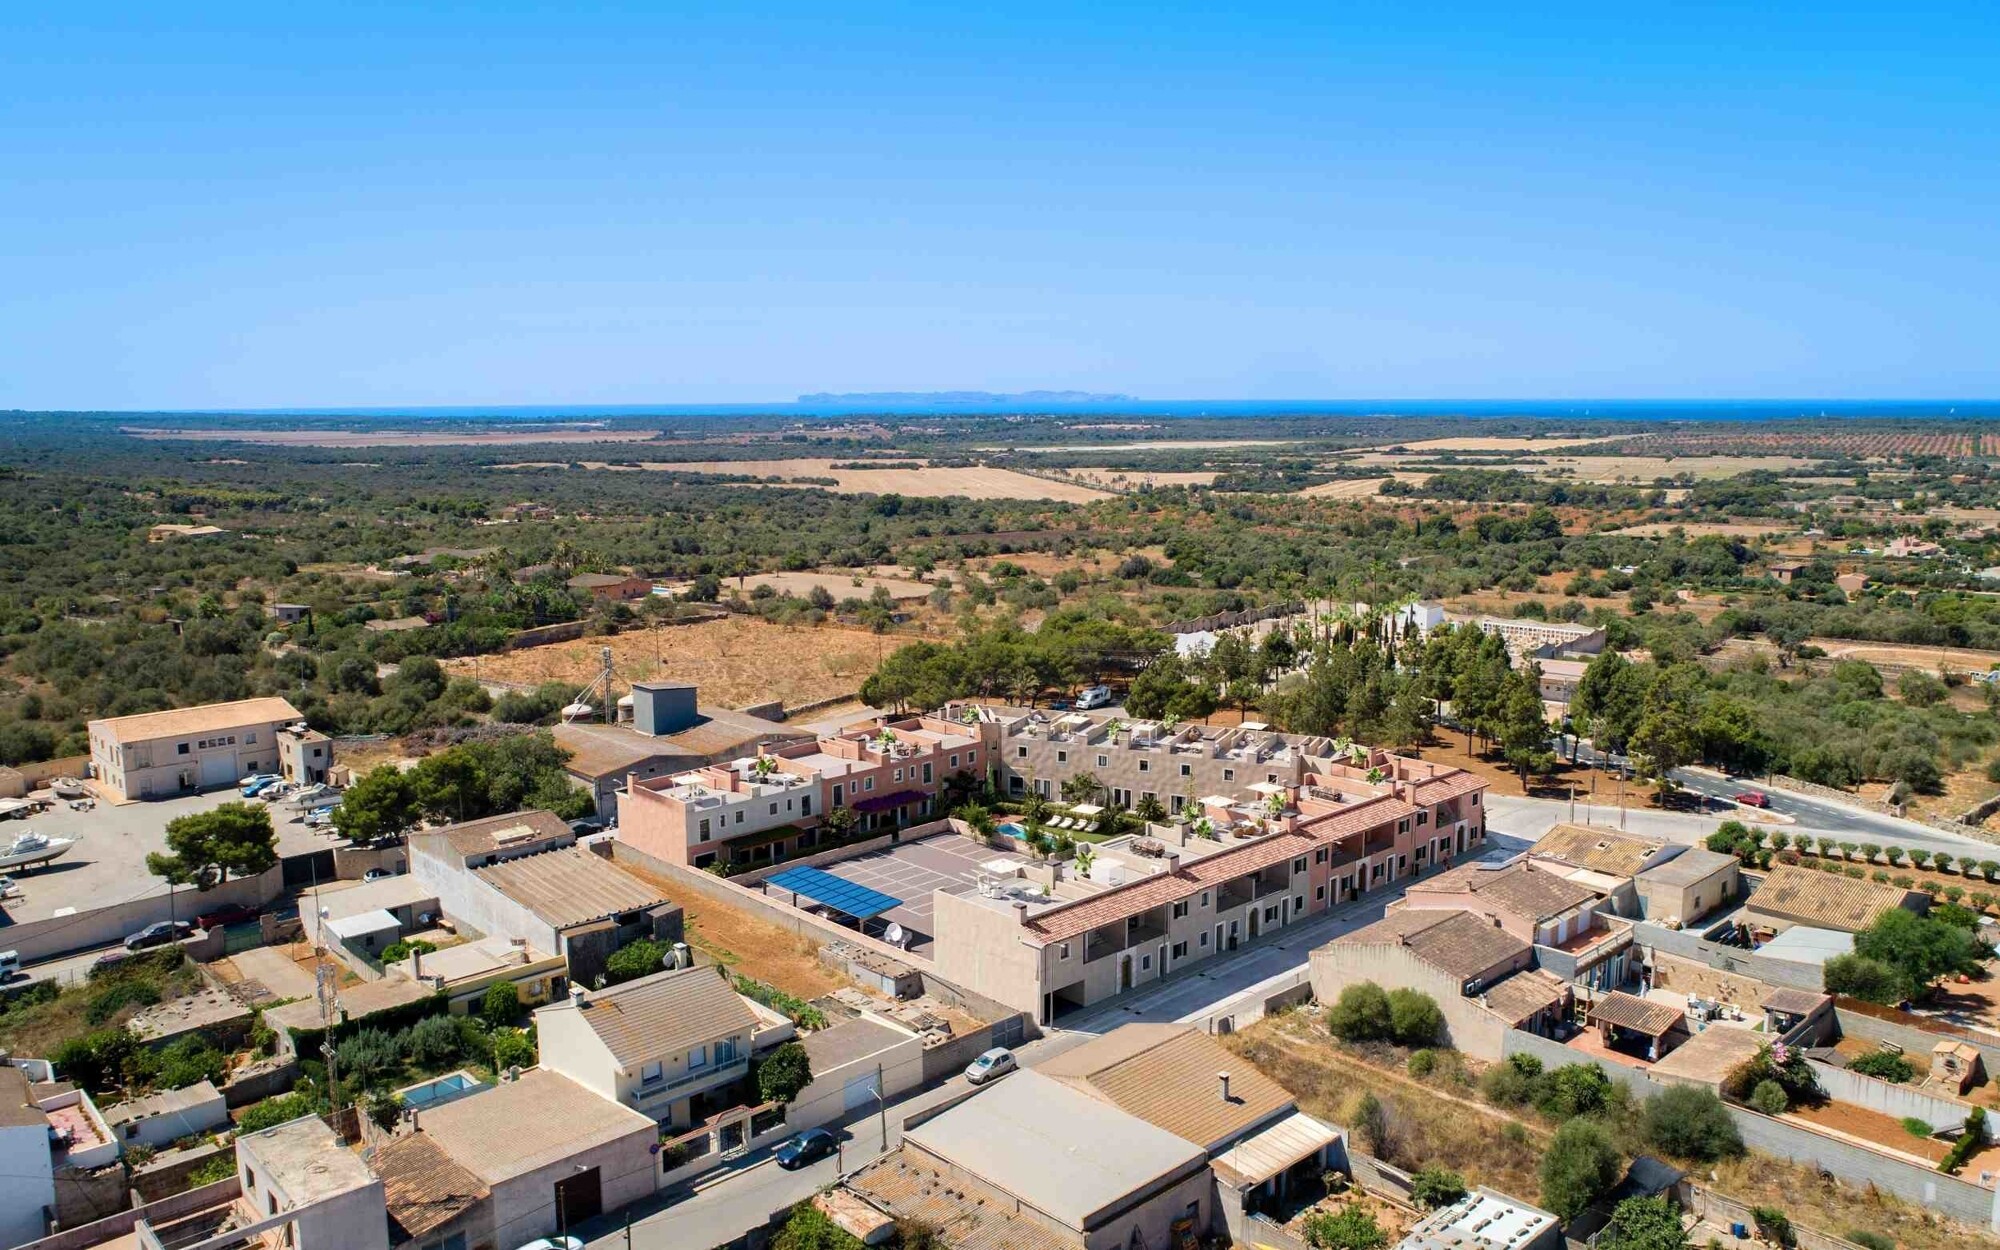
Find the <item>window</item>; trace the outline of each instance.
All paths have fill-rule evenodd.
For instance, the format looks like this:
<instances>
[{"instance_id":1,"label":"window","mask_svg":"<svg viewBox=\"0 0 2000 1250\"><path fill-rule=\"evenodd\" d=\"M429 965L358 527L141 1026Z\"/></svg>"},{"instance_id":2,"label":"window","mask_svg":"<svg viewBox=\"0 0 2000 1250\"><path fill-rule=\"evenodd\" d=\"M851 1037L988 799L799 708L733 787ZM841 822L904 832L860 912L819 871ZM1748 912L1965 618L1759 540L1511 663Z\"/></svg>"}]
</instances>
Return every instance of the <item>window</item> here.
<instances>
[{"instance_id":1,"label":"window","mask_svg":"<svg viewBox=\"0 0 2000 1250\"><path fill-rule=\"evenodd\" d=\"M1057 763L1067 763L1067 750L1058 750L1056 754Z\"/></svg>"},{"instance_id":2,"label":"window","mask_svg":"<svg viewBox=\"0 0 2000 1250\"><path fill-rule=\"evenodd\" d=\"M692 1048L688 1054L687 1066L690 1071L706 1068L708 1064L708 1047L704 1045Z\"/></svg>"},{"instance_id":3,"label":"window","mask_svg":"<svg viewBox=\"0 0 2000 1250\"><path fill-rule=\"evenodd\" d=\"M1278 776L1275 772L1267 774L1267 783L1274 784L1278 783Z\"/></svg>"},{"instance_id":4,"label":"window","mask_svg":"<svg viewBox=\"0 0 2000 1250\"><path fill-rule=\"evenodd\" d=\"M1409 820L1405 819L1399 821L1397 825L1397 835L1409 834L1410 830L1410 825Z\"/></svg>"},{"instance_id":5,"label":"window","mask_svg":"<svg viewBox=\"0 0 2000 1250\"><path fill-rule=\"evenodd\" d=\"M245 745L255 745L257 742L257 734L253 731L248 731L244 736L243 740Z\"/></svg>"},{"instance_id":6,"label":"window","mask_svg":"<svg viewBox=\"0 0 2000 1250\"><path fill-rule=\"evenodd\" d=\"M922 781L927 784L933 782L933 765L929 762L923 763Z\"/></svg>"},{"instance_id":7,"label":"window","mask_svg":"<svg viewBox=\"0 0 2000 1250\"><path fill-rule=\"evenodd\" d=\"M903 779L903 769L897 767L894 771L893 781L900 783Z\"/></svg>"},{"instance_id":8,"label":"window","mask_svg":"<svg viewBox=\"0 0 2000 1250\"><path fill-rule=\"evenodd\" d=\"M701 841L708 841L711 835L711 821L707 818L702 818L699 823L699 833Z\"/></svg>"},{"instance_id":9,"label":"window","mask_svg":"<svg viewBox=\"0 0 2000 1250\"><path fill-rule=\"evenodd\" d=\"M1152 966L1152 955L1142 955L1140 961L1140 971L1149 971Z\"/></svg>"},{"instance_id":10,"label":"window","mask_svg":"<svg viewBox=\"0 0 2000 1250\"><path fill-rule=\"evenodd\" d=\"M641 1077L642 1085L650 1085L662 1081L664 1077L663 1066L661 1062L655 1061L647 1063L642 1066Z\"/></svg>"},{"instance_id":11,"label":"window","mask_svg":"<svg viewBox=\"0 0 2000 1250\"><path fill-rule=\"evenodd\" d=\"M184 742L177 744L176 753L179 755L186 755L190 753L190 744Z\"/></svg>"},{"instance_id":12,"label":"window","mask_svg":"<svg viewBox=\"0 0 2000 1250\"><path fill-rule=\"evenodd\" d=\"M1179 772L1182 777L1186 777L1191 776L1191 766L1183 762L1179 767Z\"/></svg>"},{"instance_id":13,"label":"window","mask_svg":"<svg viewBox=\"0 0 2000 1250\"><path fill-rule=\"evenodd\" d=\"M1315 891L1315 901L1320 902L1324 902L1326 898L1326 885L1319 885Z\"/></svg>"},{"instance_id":14,"label":"window","mask_svg":"<svg viewBox=\"0 0 2000 1250\"><path fill-rule=\"evenodd\" d=\"M1420 827L1428 824L1429 818L1428 812L1424 811L1419 811L1416 815L1415 820L1416 824Z\"/></svg>"},{"instance_id":15,"label":"window","mask_svg":"<svg viewBox=\"0 0 2000 1250\"><path fill-rule=\"evenodd\" d=\"M1185 796L1177 794L1170 797L1170 812L1174 814L1180 813L1183 809L1185 805Z\"/></svg>"},{"instance_id":16,"label":"window","mask_svg":"<svg viewBox=\"0 0 2000 1250\"><path fill-rule=\"evenodd\" d=\"M1480 801L1480 797L1479 793L1475 791L1470 795L1470 804L1473 806L1478 806Z\"/></svg>"},{"instance_id":17,"label":"window","mask_svg":"<svg viewBox=\"0 0 2000 1250\"><path fill-rule=\"evenodd\" d=\"M1306 901L1303 895L1293 897L1293 910L1295 914L1302 912L1305 909Z\"/></svg>"},{"instance_id":18,"label":"window","mask_svg":"<svg viewBox=\"0 0 2000 1250\"><path fill-rule=\"evenodd\" d=\"M1188 916L1189 906L1187 901L1183 900L1173 904L1171 914L1173 919L1180 919Z\"/></svg>"},{"instance_id":19,"label":"window","mask_svg":"<svg viewBox=\"0 0 2000 1250\"><path fill-rule=\"evenodd\" d=\"M957 768L959 761L959 756L955 753L948 756L948 765L953 768Z\"/></svg>"},{"instance_id":20,"label":"window","mask_svg":"<svg viewBox=\"0 0 2000 1250\"><path fill-rule=\"evenodd\" d=\"M1064 942L1058 945L1058 959L1065 960L1070 957L1070 943Z\"/></svg>"},{"instance_id":21,"label":"window","mask_svg":"<svg viewBox=\"0 0 2000 1250\"><path fill-rule=\"evenodd\" d=\"M778 811L778 804L774 801L769 804L769 814L775 816Z\"/></svg>"},{"instance_id":22,"label":"window","mask_svg":"<svg viewBox=\"0 0 2000 1250\"><path fill-rule=\"evenodd\" d=\"M802 832L797 839L797 847L802 850L814 846L817 841L817 829L809 829Z\"/></svg>"},{"instance_id":23,"label":"window","mask_svg":"<svg viewBox=\"0 0 2000 1250\"><path fill-rule=\"evenodd\" d=\"M1187 942L1183 941L1172 945L1170 952L1171 958L1178 960L1186 957L1188 952L1188 947Z\"/></svg>"},{"instance_id":24,"label":"window","mask_svg":"<svg viewBox=\"0 0 2000 1250\"><path fill-rule=\"evenodd\" d=\"M809 793L800 797L800 811L802 815L812 815L812 798Z\"/></svg>"},{"instance_id":25,"label":"window","mask_svg":"<svg viewBox=\"0 0 2000 1250\"><path fill-rule=\"evenodd\" d=\"M874 777L871 776L864 779L862 789L871 793L874 788Z\"/></svg>"},{"instance_id":26,"label":"window","mask_svg":"<svg viewBox=\"0 0 2000 1250\"><path fill-rule=\"evenodd\" d=\"M1204 890L1200 896L1200 905L1203 909L1207 909L1210 905L1210 892Z\"/></svg>"},{"instance_id":27,"label":"window","mask_svg":"<svg viewBox=\"0 0 2000 1250\"><path fill-rule=\"evenodd\" d=\"M1315 852L1314 863L1323 864L1328 863L1329 855L1329 848L1325 847L1320 847Z\"/></svg>"},{"instance_id":28,"label":"window","mask_svg":"<svg viewBox=\"0 0 2000 1250\"><path fill-rule=\"evenodd\" d=\"M1274 923L1278 920L1280 910L1278 906L1274 905L1266 908L1264 912L1264 919L1266 923Z\"/></svg>"},{"instance_id":29,"label":"window","mask_svg":"<svg viewBox=\"0 0 2000 1250\"><path fill-rule=\"evenodd\" d=\"M714 1061L719 1066L726 1065L735 1061L737 1057L737 1041L733 1038L726 1038L716 1042L714 1046Z\"/></svg>"},{"instance_id":30,"label":"window","mask_svg":"<svg viewBox=\"0 0 2000 1250\"><path fill-rule=\"evenodd\" d=\"M1209 934L1205 931L1198 935L1198 945L1202 948L1207 948L1209 944Z\"/></svg>"},{"instance_id":31,"label":"window","mask_svg":"<svg viewBox=\"0 0 2000 1250\"><path fill-rule=\"evenodd\" d=\"M1108 755L1103 754L1099 754L1096 758L1097 767L1104 768L1109 766L1109 762Z\"/></svg>"},{"instance_id":32,"label":"window","mask_svg":"<svg viewBox=\"0 0 2000 1250\"><path fill-rule=\"evenodd\" d=\"M1025 760L1028 756L1028 748L1025 746L1019 746L1017 749L1017 758Z\"/></svg>"},{"instance_id":33,"label":"window","mask_svg":"<svg viewBox=\"0 0 2000 1250\"><path fill-rule=\"evenodd\" d=\"M965 757L967 766L969 767L977 763L978 755L977 750L967 752Z\"/></svg>"},{"instance_id":34,"label":"window","mask_svg":"<svg viewBox=\"0 0 2000 1250\"><path fill-rule=\"evenodd\" d=\"M1222 778L1226 782L1234 780L1234 770L1230 768L1226 768L1222 770Z\"/></svg>"},{"instance_id":35,"label":"window","mask_svg":"<svg viewBox=\"0 0 2000 1250\"><path fill-rule=\"evenodd\" d=\"M248 1190L254 1191L256 1184L256 1177L253 1169L247 1166L243 1167L243 1181L244 1187Z\"/></svg>"},{"instance_id":36,"label":"window","mask_svg":"<svg viewBox=\"0 0 2000 1250\"><path fill-rule=\"evenodd\" d=\"M1305 857L1299 857L1294 860L1292 864L1292 873L1304 873L1307 869L1307 861Z\"/></svg>"},{"instance_id":37,"label":"window","mask_svg":"<svg viewBox=\"0 0 2000 1250\"><path fill-rule=\"evenodd\" d=\"M1138 772L1145 773L1150 771L1150 762L1142 758L1138 763Z\"/></svg>"}]
</instances>

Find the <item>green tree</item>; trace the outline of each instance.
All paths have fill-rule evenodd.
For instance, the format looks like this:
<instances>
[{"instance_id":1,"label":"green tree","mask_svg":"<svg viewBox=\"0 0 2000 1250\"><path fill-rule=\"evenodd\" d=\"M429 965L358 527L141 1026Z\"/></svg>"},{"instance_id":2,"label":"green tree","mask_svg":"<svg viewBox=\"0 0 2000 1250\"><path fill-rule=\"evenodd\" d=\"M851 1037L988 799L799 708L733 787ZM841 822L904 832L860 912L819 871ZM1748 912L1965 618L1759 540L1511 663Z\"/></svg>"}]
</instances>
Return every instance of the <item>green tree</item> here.
<instances>
[{"instance_id":1,"label":"green tree","mask_svg":"<svg viewBox=\"0 0 2000 1250\"><path fill-rule=\"evenodd\" d=\"M771 1243L771 1250L863 1250L863 1243L844 1230L810 1202L802 1202L793 1208Z\"/></svg>"},{"instance_id":2,"label":"green tree","mask_svg":"<svg viewBox=\"0 0 2000 1250\"><path fill-rule=\"evenodd\" d=\"M1940 978L1960 973L1977 973L1990 951L1971 930L1931 916L1922 916L1903 908L1891 908L1855 937L1854 954L1894 970L1903 981L1907 997L1918 997Z\"/></svg>"},{"instance_id":3,"label":"green tree","mask_svg":"<svg viewBox=\"0 0 2000 1250\"><path fill-rule=\"evenodd\" d=\"M1614 1209L1610 1220L1600 1233L1596 1243L1599 1250L1688 1250L1690 1243L1683 1227L1681 1209L1669 1199L1661 1197L1633 1197L1620 1202Z\"/></svg>"},{"instance_id":4,"label":"green tree","mask_svg":"<svg viewBox=\"0 0 2000 1250\"><path fill-rule=\"evenodd\" d=\"M174 884L192 884L199 890L211 889L234 873L240 877L260 874L277 864L276 839L267 807L231 801L209 811L185 815L168 822L166 830L167 853L151 852L146 857L148 871Z\"/></svg>"},{"instance_id":5,"label":"green tree","mask_svg":"<svg viewBox=\"0 0 2000 1250\"><path fill-rule=\"evenodd\" d=\"M503 980L494 983L487 988L481 1000L480 1015L490 1025L496 1027L511 1025L520 1014L521 1004L518 986L514 982Z\"/></svg>"},{"instance_id":6,"label":"green tree","mask_svg":"<svg viewBox=\"0 0 2000 1250\"><path fill-rule=\"evenodd\" d=\"M1314 1211L1301 1222L1307 1243L1316 1250L1381 1250L1389 1244L1388 1236L1371 1214L1357 1204L1348 1204L1334 1212Z\"/></svg>"},{"instance_id":7,"label":"green tree","mask_svg":"<svg viewBox=\"0 0 2000 1250\"><path fill-rule=\"evenodd\" d=\"M1348 1043L1387 1039L1394 1034L1393 1012L1389 995L1378 985L1372 982L1361 982L1344 988L1327 1016L1328 1029L1336 1037Z\"/></svg>"},{"instance_id":8,"label":"green tree","mask_svg":"<svg viewBox=\"0 0 2000 1250\"><path fill-rule=\"evenodd\" d=\"M352 841L365 843L400 835L416 825L419 818L417 797L409 776L393 765L384 764L367 772L347 790L332 816L333 827L344 837Z\"/></svg>"},{"instance_id":9,"label":"green tree","mask_svg":"<svg viewBox=\"0 0 2000 1250\"><path fill-rule=\"evenodd\" d=\"M812 1075L809 1057L803 1045L796 1042L787 1042L778 1047L756 1065L754 1074L760 1097L765 1102L787 1103L811 1082Z\"/></svg>"},{"instance_id":10,"label":"green tree","mask_svg":"<svg viewBox=\"0 0 2000 1250\"><path fill-rule=\"evenodd\" d=\"M1589 1119L1571 1119L1560 1126L1542 1159L1540 1173L1542 1205L1565 1223L1572 1221L1618 1183L1623 1163L1605 1128Z\"/></svg>"},{"instance_id":11,"label":"green tree","mask_svg":"<svg viewBox=\"0 0 2000 1250\"><path fill-rule=\"evenodd\" d=\"M1829 958L1823 968L1823 982L1826 992L1883 1004L1898 1003L1907 996L1907 981L1897 970L1876 960L1852 953L1847 953Z\"/></svg>"},{"instance_id":12,"label":"green tree","mask_svg":"<svg viewBox=\"0 0 2000 1250\"><path fill-rule=\"evenodd\" d=\"M667 944L650 939L638 939L615 951L605 962L606 984L615 985L650 975L663 970L663 960L671 949Z\"/></svg>"},{"instance_id":13,"label":"green tree","mask_svg":"<svg viewBox=\"0 0 2000 1250\"><path fill-rule=\"evenodd\" d=\"M1641 1130L1646 1143L1673 1157L1708 1162L1742 1155L1744 1148L1738 1129L1725 1104L1711 1089L1675 1084L1649 1098L1643 1107Z\"/></svg>"},{"instance_id":14,"label":"green tree","mask_svg":"<svg viewBox=\"0 0 2000 1250\"><path fill-rule=\"evenodd\" d=\"M1775 1080L1766 1079L1758 1082L1751 1092L1749 1101L1752 1106L1765 1114L1774 1116L1783 1112L1788 1108L1790 1099L1783 1086Z\"/></svg>"},{"instance_id":15,"label":"green tree","mask_svg":"<svg viewBox=\"0 0 2000 1250\"><path fill-rule=\"evenodd\" d=\"M1544 705L1540 696L1538 667L1524 671L1512 671L1503 680L1493 722L1494 734L1508 763L1516 769L1526 794L1530 774L1546 773L1555 764L1555 756L1548 748L1549 733Z\"/></svg>"}]
</instances>

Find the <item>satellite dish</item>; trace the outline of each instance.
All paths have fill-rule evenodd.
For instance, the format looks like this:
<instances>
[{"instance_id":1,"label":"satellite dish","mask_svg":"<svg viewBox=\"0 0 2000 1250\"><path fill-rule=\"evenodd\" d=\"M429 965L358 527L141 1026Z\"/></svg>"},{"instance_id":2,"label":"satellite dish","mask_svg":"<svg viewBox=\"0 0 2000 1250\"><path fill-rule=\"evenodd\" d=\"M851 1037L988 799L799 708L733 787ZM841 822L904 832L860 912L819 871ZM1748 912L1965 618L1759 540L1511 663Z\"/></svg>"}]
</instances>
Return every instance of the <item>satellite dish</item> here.
<instances>
[{"instance_id":1,"label":"satellite dish","mask_svg":"<svg viewBox=\"0 0 2000 1250\"><path fill-rule=\"evenodd\" d=\"M565 720L578 720L592 715L594 710L588 703L578 701L565 706L561 710L561 714Z\"/></svg>"},{"instance_id":2,"label":"satellite dish","mask_svg":"<svg viewBox=\"0 0 2000 1250\"><path fill-rule=\"evenodd\" d=\"M904 943L906 935L902 926L896 922L891 922L885 931L884 937L887 942L900 948Z\"/></svg>"}]
</instances>

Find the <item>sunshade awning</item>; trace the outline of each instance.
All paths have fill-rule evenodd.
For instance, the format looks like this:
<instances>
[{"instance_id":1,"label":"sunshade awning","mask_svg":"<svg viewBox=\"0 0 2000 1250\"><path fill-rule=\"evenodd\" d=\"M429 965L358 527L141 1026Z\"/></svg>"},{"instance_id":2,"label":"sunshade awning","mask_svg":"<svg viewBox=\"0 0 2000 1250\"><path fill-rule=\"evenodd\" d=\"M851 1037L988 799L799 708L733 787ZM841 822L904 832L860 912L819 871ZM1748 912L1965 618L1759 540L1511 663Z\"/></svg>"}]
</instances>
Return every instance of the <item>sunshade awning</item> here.
<instances>
[{"instance_id":1,"label":"sunshade awning","mask_svg":"<svg viewBox=\"0 0 2000 1250\"><path fill-rule=\"evenodd\" d=\"M1253 1186L1275 1177L1302 1160L1339 1140L1339 1132L1306 1113L1295 1111L1236 1143L1213 1161L1217 1169L1234 1178L1242 1185Z\"/></svg>"},{"instance_id":2,"label":"sunshade awning","mask_svg":"<svg viewBox=\"0 0 2000 1250\"><path fill-rule=\"evenodd\" d=\"M795 898L804 897L859 921L880 915L901 904L902 900L816 868L799 867L775 874L765 881L766 888L775 888L792 894Z\"/></svg>"}]
</instances>

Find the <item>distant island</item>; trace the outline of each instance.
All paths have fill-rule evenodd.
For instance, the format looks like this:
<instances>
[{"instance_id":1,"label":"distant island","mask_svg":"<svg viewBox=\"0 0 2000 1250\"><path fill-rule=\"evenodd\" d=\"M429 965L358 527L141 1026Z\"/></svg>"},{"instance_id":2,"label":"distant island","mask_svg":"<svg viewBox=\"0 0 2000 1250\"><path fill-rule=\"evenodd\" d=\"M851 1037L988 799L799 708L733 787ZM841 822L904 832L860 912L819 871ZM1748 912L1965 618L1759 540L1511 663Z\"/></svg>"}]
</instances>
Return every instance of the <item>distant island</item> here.
<instances>
[{"instance_id":1,"label":"distant island","mask_svg":"<svg viewBox=\"0 0 2000 1250\"><path fill-rule=\"evenodd\" d=\"M1018 393L997 393L978 391L833 393L814 393L799 396L797 403L813 405L977 406L1008 405L1040 405L1065 406L1134 402L1135 397L1126 394L1038 390Z\"/></svg>"}]
</instances>

